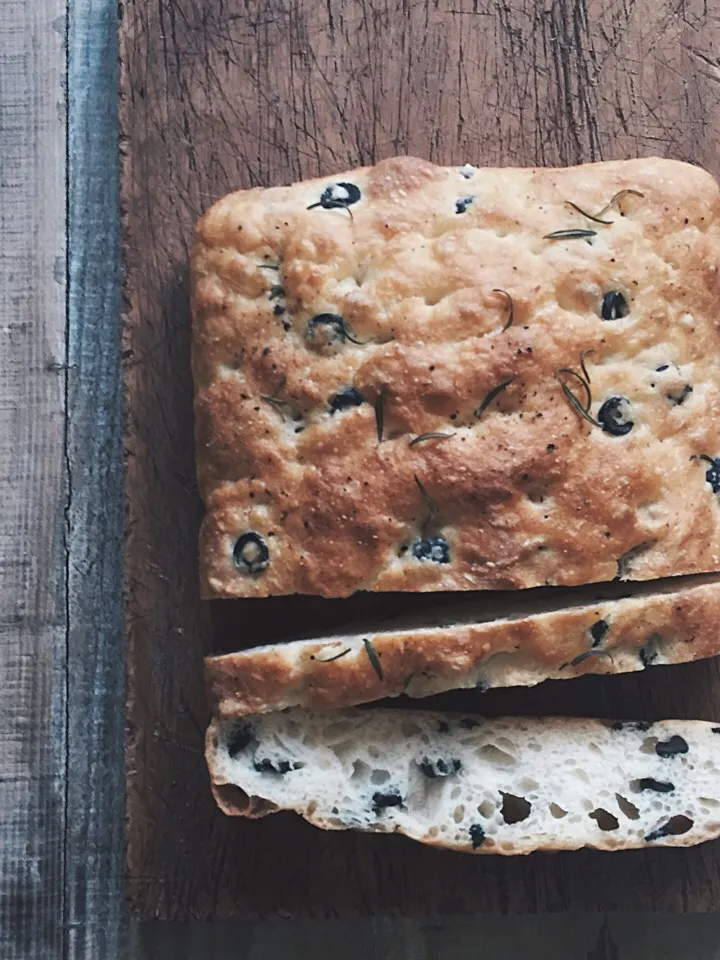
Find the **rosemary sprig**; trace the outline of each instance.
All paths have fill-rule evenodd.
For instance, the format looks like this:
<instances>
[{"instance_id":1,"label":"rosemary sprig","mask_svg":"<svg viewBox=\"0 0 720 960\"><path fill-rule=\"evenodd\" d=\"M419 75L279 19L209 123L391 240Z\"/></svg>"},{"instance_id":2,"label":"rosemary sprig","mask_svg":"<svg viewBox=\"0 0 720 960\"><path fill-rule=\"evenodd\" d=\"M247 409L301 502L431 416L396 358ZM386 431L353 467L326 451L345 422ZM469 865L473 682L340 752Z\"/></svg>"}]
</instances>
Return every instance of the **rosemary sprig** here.
<instances>
[{"instance_id":1,"label":"rosemary sprig","mask_svg":"<svg viewBox=\"0 0 720 960\"><path fill-rule=\"evenodd\" d=\"M590 353L595 352L594 348L589 348L581 352L580 365L587 383L590 384L591 380L590 376L587 370L585 363L585 357Z\"/></svg>"},{"instance_id":2,"label":"rosemary sprig","mask_svg":"<svg viewBox=\"0 0 720 960\"><path fill-rule=\"evenodd\" d=\"M627 188L617 192L603 208L595 214L588 213L572 201L565 202L583 216L594 222L605 225L610 225L615 221L602 219L603 217L621 197L629 194L644 198L644 194L637 190L631 188Z\"/></svg>"},{"instance_id":3,"label":"rosemary sprig","mask_svg":"<svg viewBox=\"0 0 720 960\"><path fill-rule=\"evenodd\" d=\"M500 383L490 390L474 413L476 418L480 418L484 412L499 394L507 388L517 377L517 375L513 375Z\"/></svg>"},{"instance_id":4,"label":"rosemary sprig","mask_svg":"<svg viewBox=\"0 0 720 960\"><path fill-rule=\"evenodd\" d=\"M372 642L368 639L364 637L363 642L367 654L371 664L380 681L384 681L384 676L379 657L373 646Z\"/></svg>"},{"instance_id":5,"label":"rosemary sprig","mask_svg":"<svg viewBox=\"0 0 720 960\"><path fill-rule=\"evenodd\" d=\"M437 508L434 502L428 493L424 485L417 475L418 474L414 474L414 479L429 511L428 522L432 522L437 513Z\"/></svg>"},{"instance_id":6,"label":"rosemary sprig","mask_svg":"<svg viewBox=\"0 0 720 960\"><path fill-rule=\"evenodd\" d=\"M512 296L505 290L498 288L493 288L492 292L496 292L504 295L507 300L509 311L508 319L503 327L501 332L505 332L513 324L514 318L514 305Z\"/></svg>"},{"instance_id":7,"label":"rosemary sprig","mask_svg":"<svg viewBox=\"0 0 720 960\"><path fill-rule=\"evenodd\" d=\"M611 225L613 221L601 219L599 214L595 215L591 214L584 210L572 201L566 201L567 205L569 206L586 218L594 222L605 225Z\"/></svg>"},{"instance_id":8,"label":"rosemary sprig","mask_svg":"<svg viewBox=\"0 0 720 960\"><path fill-rule=\"evenodd\" d=\"M409 447L412 447L422 442L433 439L444 439L453 437L456 433L431 432L419 435L409 441Z\"/></svg>"},{"instance_id":9,"label":"rosemary sprig","mask_svg":"<svg viewBox=\"0 0 720 960\"><path fill-rule=\"evenodd\" d=\"M280 271L281 267L281 264L273 264L261 263L257 265L259 269L266 269Z\"/></svg>"},{"instance_id":10,"label":"rosemary sprig","mask_svg":"<svg viewBox=\"0 0 720 960\"><path fill-rule=\"evenodd\" d=\"M590 649L583 652L567 663L563 664L558 668L561 670L569 666L576 667L592 656L607 656L614 664L614 661L610 653L606 650L594 649Z\"/></svg>"},{"instance_id":11,"label":"rosemary sprig","mask_svg":"<svg viewBox=\"0 0 720 960\"><path fill-rule=\"evenodd\" d=\"M557 240L564 239L588 239L597 235L597 231L590 229L583 229L571 228L569 229L563 229L544 235L543 239Z\"/></svg>"},{"instance_id":12,"label":"rosemary sprig","mask_svg":"<svg viewBox=\"0 0 720 960\"><path fill-rule=\"evenodd\" d=\"M349 214L352 220L354 221L354 216L346 201L327 200L323 201L322 200L308 206L306 209L311 210L320 207L327 210L336 209L346 210Z\"/></svg>"},{"instance_id":13,"label":"rosemary sprig","mask_svg":"<svg viewBox=\"0 0 720 960\"><path fill-rule=\"evenodd\" d=\"M564 394L572 408L583 418L593 425L599 427L603 426L599 422L589 414L588 410L585 409L577 398L563 381L558 378Z\"/></svg>"},{"instance_id":14,"label":"rosemary sprig","mask_svg":"<svg viewBox=\"0 0 720 960\"><path fill-rule=\"evenodd\" d=\"M384 403L386 392L386 387L384 384L381 388L375 401L374 407L377 435L378 443L383 442L384 426Z\"/></svg>"},{"instance_id":15,"label":"rosemary sprig","mask_svg":"<svg viewBox=\"0 0 720 960\"><path fill-rule=\"evenodd\" d=\"M276 408L281 413L284 418L285 416L285 409L291 406L290 402L271 395L260 395L260 399Z\"/></svg>"},{"instance_id":16,"label":"rosemary sprig","mask_svg":"<svg viewBox=\"0 0 720 960\"><path fill-rule=\"evenodd\" d=\"M299 413L297 406L290 401L282 399L279 395L285 388L287 380L286 376L283 376L279 384L270 395L261 394L260 399L274 407L281 415L283 419L287 419L288 411L290 412L290 418L294 419L293 413Z\"/></svg>"},{"instance_id":17,"label":"rosemary sprig","mask_svg":"<svg viewBox=\"0 0 720 960\"><path fill-rule=\"evenodd\" d=\"M339 653L327 658L323 658L312 655L311 659L313 659L320 663L329 663L338 660L351 652L351 648L349 647Z\"/></svg>"},{"instance_id":18,"label":"rosemary sprig","mask_svg":"<svg viewBox=\"0 0 720 960\"><path fill-rule=\"evenodd\" d=\"M352 343L359 345L365 345L372 341L369 340L360 340L355 337L350 333L346 323L344 325L344 337Z\"/></svg>"},{"instance_id":19,"label":"rosemary sprig","mask_svg":"<svg viewBox=\"0 0 720 960\"><path fill-rule=\"evenodd\" d=\"M585 412L588 412L590 408L592 399L588 380L571 368L566 367L558 369L557 374L568 374L574 377L581 385L585 391L586 401L583 408Z\"/></svg>"},{"instance_id":20,"label":"rosemary sprig","mask_svg":"<svg viewBox=\"0 0 720 960\"><path fill-rule=\"evenodd\" d=\"M307 336L312 340L319 328L328 328L333 331L341 340L347 340L357 345L365 345L372 340L363 341L356 338L351 333L344 317L338 314L325 313L315 315L308 320L307 332Z\"/></svg>"},{"instance_id":21,"label":"rosemary sprig","mask_svg":"<svg viewBox=\"0 0 720 960\"><path fill-rule=\"evenodd\" d=\"M625 188L615 193L608 202L596 216L601 217L622 197L626 195L633 195L644 199L644 194L638 190L631 188Z\"/></svg>"},{"instance_id":22,"label":"rosemary sprig","mask_svg":"<svg viewBox=\"0 0 720 960\"><path fill-rule=\"evenodd\" d=\"M593 350L587 349L581 353L580 364L583 373L582 375L572 368L566 367L557 370L555 375L570 406L584 419L593 425L602 428L602 424L590 415L589 411L592 403L592 396L590 388L590 378L585 363L585 356ZM580 383L585 393L585 404L584 406L570 388L561 375L570 375Z\"/></svg>"}]
</instances>

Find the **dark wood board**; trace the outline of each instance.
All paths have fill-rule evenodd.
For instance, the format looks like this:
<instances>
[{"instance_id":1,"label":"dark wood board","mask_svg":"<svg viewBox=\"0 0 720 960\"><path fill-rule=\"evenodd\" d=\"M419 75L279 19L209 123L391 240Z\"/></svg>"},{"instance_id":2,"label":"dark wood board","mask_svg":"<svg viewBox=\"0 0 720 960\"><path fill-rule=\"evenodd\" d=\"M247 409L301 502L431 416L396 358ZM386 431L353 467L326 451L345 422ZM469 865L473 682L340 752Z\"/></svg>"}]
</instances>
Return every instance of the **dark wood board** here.
<instances>
[{"instance_id":1,"label":"dark wood board","mask_svg":"<svg viewBox=\"0 0 720 960\"><path fill-rule=\"evenodd\" d=\"M201 745L207 715L202 682L202 653L286 636L298 629L325 629L372 605L379 610L399 602L392 597L330 602L305 598L202 604L197 592L196 535L201 511L194 484L191 383L189 365L188 255L195 218L214 200L233 188L283 183L409 152L441 163L551 164L656 154L697 162L720 175L719 9L701 0L523 0L514 4L479 0L159 0L124 0L121 22L126 286L124 356L126 389L126 597L129 670L128 767L128 881L135 917L181 919L260 915L451 914L577 910L713 911L720 908L720 843L684 851L535 855L525 858L476 858L422 848L397 837L324 834L287 814L252 823L222 818L210 798ZM546 712L633 716L720 717L720 674L712 662L650 671L643 675L542 685L534 690L444 696L438 703L486 712Z\"/></svg>"}]
</instances>

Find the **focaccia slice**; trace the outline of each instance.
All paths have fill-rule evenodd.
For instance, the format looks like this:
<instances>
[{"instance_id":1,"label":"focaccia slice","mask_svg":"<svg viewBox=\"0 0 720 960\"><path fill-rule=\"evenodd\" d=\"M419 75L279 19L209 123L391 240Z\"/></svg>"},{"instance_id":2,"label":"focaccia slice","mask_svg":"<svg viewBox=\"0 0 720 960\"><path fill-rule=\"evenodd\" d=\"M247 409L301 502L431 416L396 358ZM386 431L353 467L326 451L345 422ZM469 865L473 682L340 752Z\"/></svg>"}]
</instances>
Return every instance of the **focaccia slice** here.
<instances>
[{"instance_id":1,"label":"focaccia slice","mask_svg":"<svg viewBox=\"0 0 720 960\"><path fill-rule=\"evenodd\" d=\"M395 696L423 697L453 689L531 686L547 679L568 679L589 673L613 674L636 671L659 665L686 662L720 653L720 582L678 586L671 581L663 586L649 584L636 587L634 596L612 600L613 588L583 588L573 593L574 606L568 596L537 599L533 590L522 594L512 608L513 614L475 600L457 603L409 621L399 620L351 631L341 635L262 646L205 659L206 684L212 711L220 717L251 715L298 706L319 710L343 707ZM238 644L253 643L253 636L238 636Z\"/></svg>"},{"instance_id":2,"label":"focaccia slice","mask_svg":"<svg viewBox=\"0 0 720 960\"><path fill-rule=\"evenodd\" d=\"M526 854L536 850L571 850L583 847L612 850L658 846L689 846L720 835L720 767L717 744L720 726L702 721L617 722L575 718L504 718L488 720L473 716L401 710L343 711L318 714L297 710L245 720L214 721L208 732L206 753L216 800L225 813L257 818L279 810L293 810L318 827L402 834L426 844L472 853Z\"/></svg>"}]
</instances>

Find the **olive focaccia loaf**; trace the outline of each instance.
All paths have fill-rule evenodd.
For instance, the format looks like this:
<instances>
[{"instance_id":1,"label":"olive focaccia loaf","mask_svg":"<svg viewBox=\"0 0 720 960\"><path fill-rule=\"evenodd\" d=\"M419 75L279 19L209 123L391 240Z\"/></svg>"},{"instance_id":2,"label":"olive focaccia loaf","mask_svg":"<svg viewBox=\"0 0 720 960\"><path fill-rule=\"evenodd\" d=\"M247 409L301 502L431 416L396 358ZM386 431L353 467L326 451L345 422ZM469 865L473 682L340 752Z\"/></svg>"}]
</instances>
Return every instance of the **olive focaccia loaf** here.
<instances>
[{"instance_id":1,"label":"olive focaccia loaf","mask_svg":"<svg viewBox=\"0 0 720 960\"><path fill-rule=\"evenodd\" d=\"M224 813L257 818L281 809L294 810L316 826L333 830L351 829L402 834L426 844L475 853L519 854L586 847L609 850L657 846L689 846L720 835L720 763L717 756L720 727L704 721L617 722L572 718L507 718L491 720L421 711L388 710L344 711L316 714L296 710L243 720L214 721L207 734L206 751L215 798Z\"/></svg>"},{"instance_id":2,"label":"olive focaccia loaf","mask_svg":"<svg viewBox=\"0 0 720 960\"><path fill-rule=\"evenodd\" d=\"M549 600L545 612L522 612L523 598L528 609L539 606L532 598L536 591L520 594L513 615L495 618L482 610L482 601L460 602L435 614L426 613L416 622L391 621L377 627L335 636L258 647L205 659L206 688L214 715L225 718L256 714L298 706L319 710L349 706L400 695L423 697L453 689L530 686L547 679L568 679L588 673L624 673L716 655L720 652L720 581L675 587L671 581L660 591L657 584L636 585L636 596L607 600L612 588L577 588L585 600L557 610Z\"/></svg>"},{"instance_id":3,"label":"olive focaccia loaf","mask_svg":"<svg viewBox=\"0 0 720 960\"><path fill-rule=\"evenodd\" d=\"M199 222L192 260L198 477L207 512L200 539L201 578L205 596L238 597L298 593L344 596L358 590L411 591L510 589L659 577L720 569L720 280L720 194L714 179L695 166L659 159L608 162L563 169L451 169L408 157L291 186L237 192L217 202Z\"/></svg>"}]
</instances>

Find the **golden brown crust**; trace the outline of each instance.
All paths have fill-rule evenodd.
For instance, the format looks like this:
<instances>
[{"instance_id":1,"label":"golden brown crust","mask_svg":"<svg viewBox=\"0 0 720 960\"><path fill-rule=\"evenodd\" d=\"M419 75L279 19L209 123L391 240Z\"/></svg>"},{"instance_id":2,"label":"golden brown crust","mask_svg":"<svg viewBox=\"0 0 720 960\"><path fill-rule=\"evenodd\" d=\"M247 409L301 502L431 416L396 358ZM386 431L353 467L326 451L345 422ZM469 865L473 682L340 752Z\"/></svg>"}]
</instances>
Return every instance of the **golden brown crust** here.
<instances>
[{"instance_id":1,"label":"golden brown crust","mask_svg":"<svg viewBox=\"0 0 720 960\"><path fill-rule=\"evenodd\" d=\"M720 240L718 187L709 175L690 165L655 159L605 163L566 169L476 170L471 177L412 158L396 158L368 168L292 186L236 193L221 200L200 221L192 259L198 474L207 509L200 547L202 586L206 596L260 596L298 592L340 597L360 589L413 591L502 589L611 580L623 555L622 576L640 580L720 568L720 510L699 454L719 454L720 374L717 364ZM595 419L603 401L616 395L629 398L633 429L615 436L583 420L570 406L555 375L564 366L580 371L580 355L586 354ZM235 540L247 530L263 536L270 562L258 573L241 573L233 562ZM428 534L446 538L451 562L416 559L411 545ZM327 187L344 182L359 187L362 198L350 207L317 205ZM616 320L601 319L603 297L613 289L623 294L631 312ZM366 402L330 414L330 398L352 385ZM621 196L598 224L575 211L567 201L595 213L624 188L639 191ZM590 239L543 239L564 227L596 230ZM325 324L307 326L319 314L342 315L349 338ZM489 391L515 376L478 419L474 414ZM437 509L431 516L413 476L419 477ZM439 431L453 436L408 445L419 434ZM378 443L375 408L382 393L383 442ZM514 322L507 330L508 295L512 298ZM572 377L568 383L581 399L585 389ZM456 213L456 202L472 196L464 212Z\"/></svg>"},{"instance_id":2,"label":"golden brown crust","mask_svg":"<svg viewBox=\"0 0 720 960\"><path fill-rule=\"evenodd\" d=\"M454 688L505 686L530 686L547 679L568 679L587 673L611 674L640 670L653 665L684 662L720 654L720 583L710 583L659 594L616 600L519 618L390 632L369 632L354 636L290 642L205 659L206 684L212 712L219 717L251 715L296 706L323 711L405 694L418 698ZM378 670L363 640L368 640L381 666Z\"/></svg>"}]
</instances>

